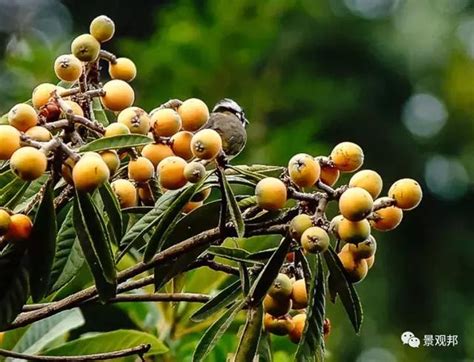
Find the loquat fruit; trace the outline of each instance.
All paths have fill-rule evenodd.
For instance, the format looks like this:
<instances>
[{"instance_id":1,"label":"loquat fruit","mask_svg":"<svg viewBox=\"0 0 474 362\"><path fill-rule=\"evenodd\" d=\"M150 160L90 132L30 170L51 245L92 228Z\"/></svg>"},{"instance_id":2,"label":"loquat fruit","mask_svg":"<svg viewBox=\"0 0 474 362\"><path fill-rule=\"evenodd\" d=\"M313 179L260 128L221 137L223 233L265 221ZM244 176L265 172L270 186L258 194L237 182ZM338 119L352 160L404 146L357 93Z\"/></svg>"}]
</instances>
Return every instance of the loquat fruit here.
<instances>
[{"instance_id":1,"label":"loquat fruit","mask_svg":"<svg viewBox=\"0 0 474 362\"><path fill-rule=\"evenodd\" d=\"M307 154L301 153L296 155L291 158L288 164L288 171L290 178L297 186L302 187L308 187L314 185L319 178L321 169L319 163L311 156Z\"/></svg>"},{"instance_id":2,"label":"loquat fruit","mask_svg":"<svg viewBox=\"0 0 474 362\"><path fill-rule=\"evenodd\" d=\"M65 90L63 87L57 86L51 83L43 83L35 87L32 93L32 103L34 108L38 109L47 104L52 96L52 92L56 90L59 95Z\"/></svg>"},{"instance_id":3,"label":"loquat fruit","mask_svg":"<svg viewBox=\"0 0 474 362\"><path fill-rule=\"evenodd\" d=\"M222 141L221 137L215 130L209 129L205 129L200 131L199 131L192 137L191 142L191 149L194 156L200 159L209 160L214 159L219 153L222 149Z\"/></svg>"},{"instance_id":4,"label":"loquat fruit","mask_svg":"<svg viewBox=\"0 0 474 362\"><path fill-rule=\"evenodd\" d=\"M15 128L9 125L0 125L0 160L9 160L13 153L21 147L20 140L20 132Z\"/></svg>"},{"instance_id":5,"label":"loquat fruit","mask_svg":"<svg viewBox=\"0 0 474 362\"><path fill-rule=\"evenodd\" d=\"M38 116L34 108L26 103L20 103L11 108L8 114L8 120L10 125L23 132L36 125L38 121Z\"/></svg>"},{"instance_id":6,"label":"loquat fruit","mask_svg":"<svg viewBox=\"0 0 474 362\"><path fill-rule=\"evenodd\" d=\"M140 134L145 135L149 133L150 127L150 118L146 112L142 109L138 107L130 107L121 111L118 116L117 121L118 123L123 124L129 129L131 133L136 134Z\"/></svg>"},{"instance_id":7,"label":"loquat fruit","mask_svg":"<svg viewBox=\"0 0 474 362\"><path fill-rule=\"evenodd\" d=\"M184 101L178 109L178 112L181 118L182 122L182 126L184 130L189 131L195 131L199 129L208 121L209 117L209 110L206 104L202 100L195 98L191 98Z\"/></svg>"},{"instance_id":8,"label":"loquat fruit","mask_svg":"<svg viewBox=\"0 0 474 362\"><path fill-rule=\"evenodd\" d=\"M358 221L353 222L347 219L343 218L339 223L337 227L337 232L340 239L348 243L352 243L356 244L365 240L369 237L371 229L369 222L365 219Z\"/></svg>"},{"instance_id":9,"label":"loquat fruit","mask_svg":"<svg viewBox=\"0 0 474 362\"><path fill-rule=\"evenodd\" d=\"M116 173L120 166L120 159L116 151L114 150L108 150L100 152L100 155L106 164L109 169L110 173L110 176L112 176Z\"/></svg>"},{"instance_id":10,"label":"loquat fruit","mask_svg":"<svg viewBox=\"0 0 474 362\"><path fill-rule=\"evenodd\" d=\"M71 54L65 54L56 58L54 65L54 69L56 76L60 79L64 81L71 82L78 80L82 73L82 64L80 60Z\"/></svg>"},{"instance_id":11,"label":"loquat fruit","mask_svg":"<svg viewBox=\"0 0 474 362\"><path fill-rule=\"evenodd\" d=\"M134 91L130 85L124 81L117 79L113 79L104 84L103 89L105 93L104 95L100 97L103 106L109 110L114 111L122 111L128 107L132 106L135 99ZM132 129L132 133L136 133ZM144 134L148 133L147 129L146 133L141 133Z\"/></svg>"},{"instance_id":12,"label":"loquat fruit","mask_svg":"<svg viewBox=\"0 0 474 362\"><path fill-rule=\"evenodd\" d=\"M199 162L190 162L185 166L184 171L184 176L187 180L188 181L192 183L196 183L200 181L204 178L206 174L206 170L204 166Z\"/></svg>"},{"instance_id":13,"label":"loquat fruit","mask_svg":"<svg viewBox=\"0 0 474 362\"><path fill-rule=\"evenodd\" d=\"M373 200L369 192L362 188L358 187L350 188L343 192L339 200L339 209L342 215L347 219L351 221L359 221L367 217L371 212L373 208Z\"/></svg>"},{"instance_id":14,"label":"loquat fruit","mask_svg":"<svg viewBox=\"0 0 474 362\"><path fill-rule=\"evenodd\" d=\"M181 119L179 115L175 110L167 108L155 110L151 115L151 119L152 131L155 136L162 137L171 137L179 131L181 127Z\"/></svg>"},{"instance_id":15,"label":"loquat fruit","mask_svg":"<svg viewBox=\"0 0 474 362\"><path fill-rule=\"evenodd\" d=\"M30 181L34 180L38 178L44 174L47 168L47 159L45 154L41 151L33 147L28 146L20 148L14 152L10 159L10 167L13 172L20 178L25 181Z\"/></svg>"},{"instance_id":16,"label":"loquat fruit","mask_svg":"<svg viewBox=\"0 0 474 362\"><path fill-rule=\"evenodd\" d=\"M263 209L268 210L277 210L282 208L285 206L287 199L287 189L285 184L280 180L276 178L272 177L266 177L258 182L255 189L255 193L257 200L257 205Z\"/></svg>"},{"instance_id":17,"label":"loquat fruit","mask_svg":"<svg viewBox=\"0 0 474 362\"><path fill-rule=\"evenodd\" d=\"M421 187L418 182L412 179L408 178L404 178L397 181L389 188L388 196L394 199L396 203L396 206L404 210L412 210L420 204L423 195Z\"/></svg>"},{"instance_id":18,"label":"loquat fruit","mask_svg":"<svg viewBox=\"0 0 474 362\"><path fill-rule=\"evenodd\" d=\"M100 15L92 20L90 24L89 30L91 35L100 42L105 42L111 39L115 32L115 25L112 19L104 15Z\"/></svg>"},{"instance_id":19,"label":"loquat fruit","mask_svg":"<svg viewBox=\"0 0 474 362\"><path fill-rule=\"evenodd\" d=\"M403 218L403 211L399 208L395 206L390 206L375 211L374 214L375 218L370 221L372 227L379 231L388 231L392 230L398 226L401 222ZM392 200L388 197L384 197L377 200Z\"/></svg>"},{"instance_id":20,"label":"loquat fruit","mask_svg":"<svg viewBox=\"0 0 474 362\"><path fill-rule=\"evenodd\" d=\"M338 180L340 176L340 171L335 167L330 166L326 165L322 165L324 166L321 166L320 179L323 183L329 186L334 186L334 185Z\"/></svg>"},{"instance_id":21,"label":"loquat fruit","mask_svg":"<svg viewBox=\"0 0 474 362\"><path fill-rule=\"evenodd\" d=\"M304 214L299 214L292 219L289 226L289 230L290 234L294 240L299 241L301 240L301 237L304 231L313 226L313 221L310 215Z\"/></svg>"},{"instance_id":22,"label":"loquat fruit","mask_svg":"<svg viewBox=\"0 0 474 362\"><path fill-rule=\"evenodd\" d=\"M357 283L363 280L366 276L368 271L368 267L366 259L356 259L352 253L347 251L341 251L338 256L345 270L348 280L352 283Z\"/></svg>"},{"instance_id":23,"label":"loquat fruit","mask_svg":"<svg viewBox=\"0 0 474 362\"><path fill-rule=\"evenodd\" d=\"M290 310L292 305L292 301L290 298L278 300L273 298L269 295L267 294L264 299L263 303L264 311L275 317L280 317L286 315Z\"/></svg>"},{"instance_id":24,"label":"loquat fruit","mask_svg":"<svg viewBox=\"0 0 474 362\"><path fill-rule=\"evenodd\" d=\"M137 71L136 67L133 61L128 58L122 57L117 58L115 63L110 62L108 70L109 74L112 79L117 79L122 80L127 82L131 82L136 77Z\"/></svg>"},{"instance_id":25,"label":"loquat fruit","mask_svg":"<svg viewBox=\"0 0 474 362\"><path fill-rule=\"evenodd\" d=\"M129 180L121 179L117 179L111 183L111 187L117 198L119 202L121 208L125 208L137 206L138 202L138 198L137 191L134 185Z\"/></svg>"},{"instance_id":26,"label":"loquat fruit","mask_svg":"<svg viewBox=\"0 0 474 362\"><path fill-rule=\"evenodd\" d=\"M187 181L184 175L184 169L187 164L186 161L179 157L175 156L167 157L160 162L157 167L157 172L159 179L160 185L164 188L170 190L175 190L180 188L186 185Z\"/></svg>"},{"instance_id":27,"label":"loquat fruit","mask_svg":"<svg viewBox=\"0 0 474 362\"><path fill-rule=\"evenodd\" d=\"M144 146L141 152L142 156L143 156L150 160L156 168L160 162L167 157L174 156L172 149L168 145L159 143L154 143Z\"/></svg>"},{"instance_id":28,"label":"loquat fruit","mask_svg":"<svg viewBox=\"0 0 474 362\"><path fill-rule=\"evenodd\" d=\"M191 149L191 141L193 137L192 133L188 131L181 131L174 134L171 138L171 147L175 155L180 157L188 161L193 158L193 153Z\"/></svg>"},{"instance_id":29,"label":"loquat fruit","mask_svg":"<svg viewBox=\"0 0 474 362\"><path fill-rule=\"evenodd\" d=\"M97 188L106 182L110 176L110 171L107 165L99 154L89 153L90 154L83 155L79 161L73 166L72 175L74 186L79 190L89 192Z\"/></svg>"},{"instance_id":30,"label":"loquat fruit","mask_svg":"<svg viewBox=\"0 0 474 362\"><path fill-rule=\"evenodd\" d=\"M8 230L9 226L11 222L11 218L10 214L6 211L2 209L0 209L0 236L5 234Z\"/></svg>"},{"instance_id":31,"label":"loquat fruit","mask_svg":"<svg viewBox=\"0 0 474 362\"><path fill-rule=\"evenodd\" d=\"M357 144L350 142L342 142L335 146L330 155L330 158L333 162L336 168L343 172L354 172L362 166L364 159L364 155L362 149Z\"/></svg>"},{"instance_id":32,"label":"loquat fruit","mask_svg":"<svg viewBox=\"0 0 474 362\"><path fill-rule=\"evenodd\" d=\"M366 259L372 257L376 252L377 244L375 238L371 235L365 240L357 244L346 244L348 248L348 251L352 253L355 259Z\"/></svg>"},{"instance_id":33,"label":"loquat fruit","mask_svg":"<svg viewBox=\"0 0 474 362\"><path fill-rule=\"evenodd\" d=\"M265 331L277 335L282 336L286 335L294 328L294 324L293 320L290 315L277 318L273 317L270 313L266 313L264 317L264 327Z\"/></svg>"},{"instance_id":34,"label":"loquat fruit","mask_svg":"<svg viewBox=\"0 0 474 362\"><path fill-rule=\"evenodd\" d=\"M307 307L308 303L308 297L305 280L303 279L297 279L293 284L292 292L291 296L293 303L293 309L303 309Z\"/></svg>"},{"instance_id":35,"label":"loquat fruit","mask_svg":"<svg viewBox=\"0 0 474 362\"><path fill-rule=\"evenodd\" d=\"M306 313L301 313L294 316L293 317L294 327L289 333L289 337L292 342L296 344L299 343L304 331L306 320Z\"/></svg>"},{"instance_id":36,"label":"loquat fruit","mask_svg":"<svg viewBox=\"0 0 474 362\"><path fill-rule=\"evenodd\" d=\"M359 187L369 192L373 199L377 198L380 194L382 190L383 186L383 181L380 175L376 172L372 170L363 170L359 171L352 176L349 182L349 187Z\"/></svg>"},{"instance_id":37,"label":"loquat fruit","mask_svg":"<svg viewBox=\"0 0 474 362\"><path fill-rule=\"evenodd\" d=\"M301 237L301 244L304 250L309 253L321 253L327 250L329 246L329 236L325 230L319 227L313 226L304 231Z\"/></svg>"},{"instance_id":38,"label":"loquat fruit","mask_svg":"<svg viewBox=\"0 0 474 362\"><path fill-rule=\"evenodd\" d=\"M91 62L97 60L99 55L100 49L100 43L96 38L89 34L83 34L78 36L72 41L71 46L71 52L75 57L81 61L86 62Z\"/></svg>"},{"instance_id":39,"label":"loquat fruit","mask_svg":"<svg viewBox=\"0 0 474 362\"><path fill-rule=\"evenodd\" d=\"M34 126L30 128L24 133L32 139L39 142L46 142L52 139L52 135L45 127L39 126Z\"/></svg>"},{"instance_id":40,"label":"loquat fruit","mask_svg":"<svg viewBox=\"0 0 474 362\"><path fill-rule=\"evenodd\" d=\"M292 291L292 282L289 277L285 274L279 273L275 280L273 281L272 285L268 291L268 295L274 299L278 301L284 300L290 298Z\"/></svg>"},{"instance_id":41,"label":"loquat fruit","mask_svg":"<svg viewBox=\"0 0 474 362\"><path fill-rule=\"evenodd\" d=\"M27 215L21 214L15 214L10 216L10 222L9 226L8 231L5 236L5 239L11 242L15 242L22 241L28 239L31 234L33 224L31 220Z\"/></svg>"},{"instance_id":42,"label":"loquat fruit","mask_svg":"<svg viewBox=\"0 0 474 362\"><path fill-rule=\"evenodd\" d=\"M148 158L144 157L139 157L130 161L128 165L128 177L133 180L139 183L147 182L153 177L155 172L155 168L152 162Z\"/></svg>"},{"instance_id":43,"label":"loquat fruit","mask_svg":"<svg viewBox=\"0 0 474 362\"><path fill-rule=\"evenodd\" d=\"M104 137L110 137L122 135L126 135L131 133L129 128L125 124L116 122L110 124L105 128L105 132Z\"/></svg>"}]
</instances>

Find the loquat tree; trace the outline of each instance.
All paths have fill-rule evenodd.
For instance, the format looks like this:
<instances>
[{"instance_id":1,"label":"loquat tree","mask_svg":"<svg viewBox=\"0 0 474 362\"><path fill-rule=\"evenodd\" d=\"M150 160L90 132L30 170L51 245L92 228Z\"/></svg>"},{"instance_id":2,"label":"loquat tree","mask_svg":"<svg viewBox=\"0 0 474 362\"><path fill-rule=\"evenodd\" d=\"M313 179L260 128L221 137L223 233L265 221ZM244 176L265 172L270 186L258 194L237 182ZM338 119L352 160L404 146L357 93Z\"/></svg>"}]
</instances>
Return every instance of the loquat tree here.
<instances>
[{"instance_id":1,"label":"loquat tree","mask_svg":"<svg viewBox=\"0 0 474 362\"><path fill-rule=\"evenodd\" d=\"M170 100L148 112L135 105L135 93L129 83L135 78L137 70L132 60L115 56L101 48L116 32L113 20L101 15L91 22L89 34L80 35L71 42L71 54L59 55L53 68L60 82L39 84L33 91L31 101L13 106L0 122L0 326L6 340L15 341L14 331L46 320L51 326L63 311L93 303L142 302L191 302L203 304L189 318L196 322L211 320L210 325L194 348L193 361L205 360L225 332L243 313L246 318L239 331L237 349L227 357L233 361L271 360L271 334L285 336L298 345L294 359L301 361L324 360L325 341L330 335L331 324L325 313L327 298L334 303L338 297L357 333L362 325L362 307L354 285L362 281L374 265L377 245L371 230L388 231L399 225L405 212L417 207L423 197L420 185L412 179L402 179L394 183L382 198L383 180L375 170L361 170L365 154L360 146L350 142L343 142L335 146L329 156L298 154L289 159L287 167L268 165L232 165L231 160L245 148L247 119L241 107L232 99L223 99L212 110L200 99ZM34 356L0 348L0 356L29 359L96 360L136 355L144 359L167 351L166 342L140 331L116 331L82 340L87 346L80 355L68 355L65 346L82 341L70 341ZM173 283L183 274L202 267L231 275L235 280L213 296L176 291ZM241 247L243 241L258 235L281 235L281 240L276 247L250 252ZM90 273L93 285L77 290L68 288L85 262ZM123 343L116 349L101 343L102 338L121 338ZM340 173L354 173L347 185L337 185ZM340 214L328 219L327 206L336 202ZM110 81L101 82L102 63L106 63ZM153 284L156 293L143 294L143 288ZM134 261L124 267L123 258Z\"/></svg>"}]
</instances>

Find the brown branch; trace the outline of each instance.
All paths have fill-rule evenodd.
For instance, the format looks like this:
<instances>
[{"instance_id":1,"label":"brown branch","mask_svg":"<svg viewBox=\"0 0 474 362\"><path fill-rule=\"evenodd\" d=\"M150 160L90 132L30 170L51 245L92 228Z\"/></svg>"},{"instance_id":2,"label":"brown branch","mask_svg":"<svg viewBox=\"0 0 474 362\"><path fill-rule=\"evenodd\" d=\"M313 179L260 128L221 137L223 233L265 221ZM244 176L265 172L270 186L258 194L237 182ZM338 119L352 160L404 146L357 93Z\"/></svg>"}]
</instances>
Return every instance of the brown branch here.
<instances>
[{"instance_id":1,"label":"brown branch","mask_svg":"<svg viewBox=\"0 0 474 362\"><path fill-rule=\"evenodd\" d=\"M325 197L325 194L317 192L318 193L306 193L298 191L295 189L289 186L288 190L288 194L289 198L292 198L296 200L303 201L313 202L318 202L321 198Z\"/></svg>"},{"instance_id":2,"label":"brown branch","mask_svg":"<svg viewBox=\"0 0 474 362\"><path fill-rule=\"evenodd\" d=\"M116 64L117 60L117 57L112 53L101 49L99 55L100 58L106 60L112 64Z\"/></svg>"},{"instance_id":3,"label":"brown branch","mask_svg":"<svg viewBox=\"0 0 474 362\"><path fill-rule=\"evenodd\" d=\"M135 347L125 349L111 352L93 354L77 356L54 356L34 355L30 355L11 351L3 349L0 349L0 355L5 357L9 357L32 361L60 361L64 362L71 361L92 361L114 359L128 356L137 355L143 359L143 355L150 350L151 346L150 344L142 344Z\"/></svg>"}]
</instances>

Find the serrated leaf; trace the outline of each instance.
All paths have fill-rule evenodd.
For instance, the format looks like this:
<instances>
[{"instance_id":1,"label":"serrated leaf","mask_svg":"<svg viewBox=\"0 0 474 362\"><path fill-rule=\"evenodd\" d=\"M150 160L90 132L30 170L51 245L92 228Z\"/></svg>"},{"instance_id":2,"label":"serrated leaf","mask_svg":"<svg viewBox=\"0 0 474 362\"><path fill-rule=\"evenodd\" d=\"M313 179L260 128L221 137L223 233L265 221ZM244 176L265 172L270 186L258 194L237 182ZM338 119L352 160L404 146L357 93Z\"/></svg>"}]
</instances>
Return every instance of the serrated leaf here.
<instances>
[{"instance_id":1,"label":"serrated leaf","mask_svg":"<svg viewBox=\"0 0 474 362\"><path fill-rule=\"evenodd\" d=\"M104 206L104 209L107 215L113 231L115 236L115 240L120 240L123 235L123 224L122 215L117 197L115 195L109 183L107 181L104 185L99 188L99 192Z\"/></svg>"},{"instance_id":2,"label":"serrated leaf","mask_svg":"<svg viewBox=\"0 0 474 362\"><path fill-rule=\"evenodd\" d=\"M211 246L208 248L208 252L213 255L218 256L230 260L243 262L247 262L250 255L250 253L244 249L221 246ZM254 262L253 260L249 262Z\"/></svg>"},{"instance_id":3,"label":"serrated leaf","mask_svg":"<svg viewBox=\"0 0 474 362\"><path fill-rule=\"evenodd\" d=\"M253 181L258 182L262 179L266 177L265 175L262 175L256 172L252 171L247 168L248 169L240 168L242 167L229 166L229 168L248 179Z\"/></svg>"},{"instance_id":4,"label":"serrated leaf","mask_svg":"<svg viewBox=\"0 0 474 362\"><path fill-rule=\"evenodd\" d=\"M121 135L109 137L100 138L93 141L87 144L82 146L79 150L80 153L87 152L92 152L90 151L98 152L106 150L121 149L143 146L153 142L153 140L149 137L144 135L134 134L128 134L126 135Z\"/></svg>"},{"instance_id":5,"label":"serrated leaf","mask_svg":"<svg viewBox=\"0 0 474 362\"><path fill-rule=\"evenodd\" d=\"M245 235L245 225L241 213L239 206L236 200L232 189L223 171L219 167L216 171L220 173L220 177L222 181L223 190L222 190L225 195L225 198L230 216L231 221L236 231L238 237L241 238Z\"/></svg>"},{"instance_id":6,"label":"serrated leaf","mask_svg":"<svg viewBox=\"0 0 474 362\"><path fill-rule=\"evenodd\" d=\"M359 333L361 327L363 316L362 307L357 293L353 285L348 281L342 264L332 247L330 246L328 250L324 254L325 259L333 285L333 290L337 292L352 324L356 332Z\"/></svg>"},{"instance_id":7,"label":"serrated leaf","mask_svg":"<svg viewBox=\"0 0 474 362\"><path fill-rule=\"evenodd\" d=\"M259 304L263 299L279 272L288 252L292 238L286 235L281 242L277 250L273 254L265 266L262 270L253 284L248 296L249 303L254 306Z\"/></svg>"},{"instance_id":8,"label":"serrated leaf","mask_svg":"<svg viewBox=\"0 0 474 362\"><path fill-rule=\"evenodd\" d=\"M47 182L43 197L39 206L35 217L28 248L28 252L30 256L29 270L30 272L29 278L31 295L34 302L40 301L48 292L50 281L51 272L56 250L56 241L57 229L52 180Z\"/></svg>"},{"instance_id":9,"label":"serrated leaf","mask_svg":"<svg viewBox=\"0 0 474 362\"><path fill-rule=\"evenodd\" d=\"M14 209L24 196L30 186L30 182L24 182L20 188L18 190L15 195L12 196L11 199L6 202L3 206L10 209Z\"/></svg>"},{"instance_id":10,"label":"serrated leaf","mask_svg":"<svg viewBox=\"0 0 474 362\"><path fill-rule=\"evenodd\" d=\"M21 198L20 203L15 206L14 209L15 212L19 212L25 208L33 199L36 196L43 186L46 183L50 176L49 174L44 174L44 175L37 179L31 182L27 187Z\"/></svg>"},{"instance_id":11,"label":"serrated leaf","mask_svg":"<svg viewBox=\"0 0 474 362\"><path fill-rule=\"evenodd\" d=\"M14 179L10 181L10 182L0 189L0 206L4 206L10 202L24 187L24 185L28 183L18 178L14 178Z\"/></svg>"},{"instance_id":12,"label":"serrated leaf","mask_svg":"<svg viewBox=\"0 0 474 362\"><path fill-rule=\"evenodd\" d=\"M78 272L85 262L84 256L78 238L77 238L73 220L73 209L71 208L68 212L57 235L56 241L57 249L51 273L50 292L56 291L65 285L76 276Z\"/></svg>"},{"instance_id":13,"label":"serrated leaf","mask_svg":"<svg viewBox=\"0 0 474 362\"><path fill-rule=\"evenodd\" d=\"M239 274L241 282L242 292L243 290L244 295L248 295L250 288L250 279L249 272L245 264L245 263L240 262L242 263L239 263Z\"/></svg>"},{"instance_id":14,"label":"serrated leaf","mask_svg":"<svg viewBox=\"0 0 474 362\"><path fill-rule=\"evenodd\" d=\"M155 207L151 206L137 206L133 207L130 207L122 209L122 213L135 214L141 214L143 215L151 211Z\"/></svg>"},{"instance_id":15,"label":"serrated leaf","mask_svg":"<svg viewBox=\"0 0 474 362\"><path fill-rule=\"evenodd\" d=\"M253 361L257 353L258 347L262 332L263 320L263 308L262 303L255 308L248 309L246 323L242 333L238 347L235 355L234 362L242 362Z\"/></svg>"},{"instance_id":16,"label":"serrated leaf","mask_svg":"<svg viewBox=\"0 0 474 362\"><path fill-rule=\"evenodd\" d=\"M109 352L136 347L142 344L150 344L151 348L144 356L151 356L165 353L169 350L162 342L154 336L144 332L132 330L116 330L116 331L100 333L89 336L85 336L44 352L43 355L53 356L58 355L64 356L71 355L83 355Z\"/></svg>"},{"instance_id":17,"label":"serrated leaf","mask_svg":"<svg viewBox=\"0 0 474 362\"><path fill-rule=\"evenodd\" d=\"M223 313L223 315L214 322L211 327L206 330L197 345L194 352L192 359L193 362L202 361L215 346L218 341L229 327L232 322L245 304L242 300L241 302L237 302L231 307Z\"/></svg>"},{"instance_id":18,"label":"serrated leaf","mask_svg":"<svg viewBox=\"0 0 474 362\"><path fill-rule=\"evenodd\" d=\"M8 184L13 180L17 178L16 177L14 173L8 167L8 169L1 173L0 176L0 189L1 189Z\"/></svg>"},{"instance_id":19,"label":"serrated leaf","mask_svg":"<svg viewBox=\"0 0 474 362\"><path fill-rule=\"evenodd\" d=\"M27 260L24 247L15 245L3 252L0 256L0 331L4 330L16 317L21 311L28 298L29 293L28 284L28 277Z\"/></svg>"},{"instance_id":20,"label":"serrated leaf","mask_svg":"<svg viewBox=\"0 0 474 362\"><path fill-rule=\"evenodd\" d=\"M296 361L324 361L323 340L323 329L325 309L325 296L324 277L321 260L319 255L316 255L316 270L312 273L315 277L311 280L309 289L308 307L306 309L306 321L302 336L295 356ZM302 256L306 262L306 258L303 254Z\"/></svg>"},{"instance_id":21,"label":"serrated leaf","mask_svg":"<svg viewBox=\"0 0 474 362\"><path fill-rule=\"evenodd\" d=\"M241 283L239 279L222 290L210 300L204 304L191 316L191 320L195 322L199 322L204 320L223 308L227 306L237 299L237 298L241 293Z\"/></svg>"},{"instance_id":22,"label":"serrated leaf","mask_svg":"<svg viewBox=\"0 0 474 362\"><path fill-rule=\"evenodd\" d=\"M100 299L105 301L116 295L117 277L110 242L102 217L96 208L89 194L77 191L74 201L73 214L74 225L86 260L93 275Z\"/></svg>"}]
</instances>

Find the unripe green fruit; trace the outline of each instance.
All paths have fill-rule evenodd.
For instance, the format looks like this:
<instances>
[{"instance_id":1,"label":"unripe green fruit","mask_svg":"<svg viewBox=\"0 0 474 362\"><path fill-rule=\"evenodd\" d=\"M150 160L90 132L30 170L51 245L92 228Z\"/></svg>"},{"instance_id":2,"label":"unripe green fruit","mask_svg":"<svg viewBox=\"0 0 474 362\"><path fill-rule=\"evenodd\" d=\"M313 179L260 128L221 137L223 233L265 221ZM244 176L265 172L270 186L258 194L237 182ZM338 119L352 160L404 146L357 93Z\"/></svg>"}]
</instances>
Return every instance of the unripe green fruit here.
<instances>
[{"instance_id":1,"label":"unripe green fruit","mask_svg":"<svg viewBox=\"0 0 474 362\"><path fill-rule=\"evenodd\" d=\"M202 180L206 174L206 170L204 166L199 162L190 162L185 166L184 171L184 176L188 181L192 183L196 183Z\"/></svg>"},{"instance_id":2,"label":"unripe green fruit","mask_svg":"<svg viewBox=\"0 0 474 362\"><path fill-rule=\"evenodd\" d=\"M274 281L268 292L268 294L274 299L278 301L286 300L291 296L292 290L292 282L288 276L280 272L277 277Z\"/></svg>"},{"instance_id":3,"label":"unripe green fruit","mask_svg":"<svg viewBox=\"0 0 474 362\"><path fill-rule=\"evenodd\" d=\"M342 215L347 219L353 221L359 221L367 217L371 213L373 206L373 200L370 194L365 189L358 187L354 187L347 190L342 194L339 200L339 208Z\"/></svg>"},{"instance_id":4,"label":"unripe green fruit","mask_svg":"<svg viewBox=\"0 0 474 362\"><path fill-rule=\"evenodd\" d=\"M37 179L45 173L47 166L47 159L44 153L37 149L32 147L26 146L28 147L23 147L14 152L10 160L10 167L13 172L19 177L23 180L27 181L31 181Z\"/></svg>"},{"instance_id":5,"label":"unripe green fruit","mask_svg":"<svg viewBox=\"0 0 474 362\"><path fill-rule=\"evenodd\" d=\"M90 24L90 32L92 36L100 42L104 42L109 40L113 37L115 30L115 25L112 19L104 15L100 15L92 20Z\"/></svg>"},{"instance_id":6,"label":"unripe green fruit","mask_svg":"<svg viewBox=\"0 0 474 362\"><path fill-rule=\"evenodd\" d=\"M311 216L306 214L299 214L292 219L289 226L289 230L290 234L294 240L299 241L301 240L301 237L304 232L304 231L313 226L313 222Z\"/></svg>"},{"instance_id":7,"label":"unripe green fruit","mask_svg":"<svg viewBox=\"0 0 474 362\"><path fill-rule=\"evenodd\" d=\"M310 253L319 253L323 252L327 250L329 246L329 236L325 230L319 227L309 227L302 235L301 240L301 244L304 250Z\"/></svg>"},{"instance_id":8,"label":"unripe green fruit","mask_svg":"<svg viewBox=\"0 0 474 362\"><path fill-rule=\"evenodd\" d=\"M290 298L281 300L277 300L273 298L269 295L267 294L264 299L263 304L264 310L265 312L270 314L275 317L280 317L287 314L290 310L291 308L292 302Z\"/></svg>"},{"instance_id":9,"label":"unripe green fruit","mask_svg":"<svg viewBox=\"0 0 474 362\"><path fill-rule=\"evenodd\" d=\"M97 60L100 50L100 44L95 37L89 34L82 34L74 39L71 45L71 52L75 57L81 61L86 62L91 62Z\"/></svg>"}]
</instances>

